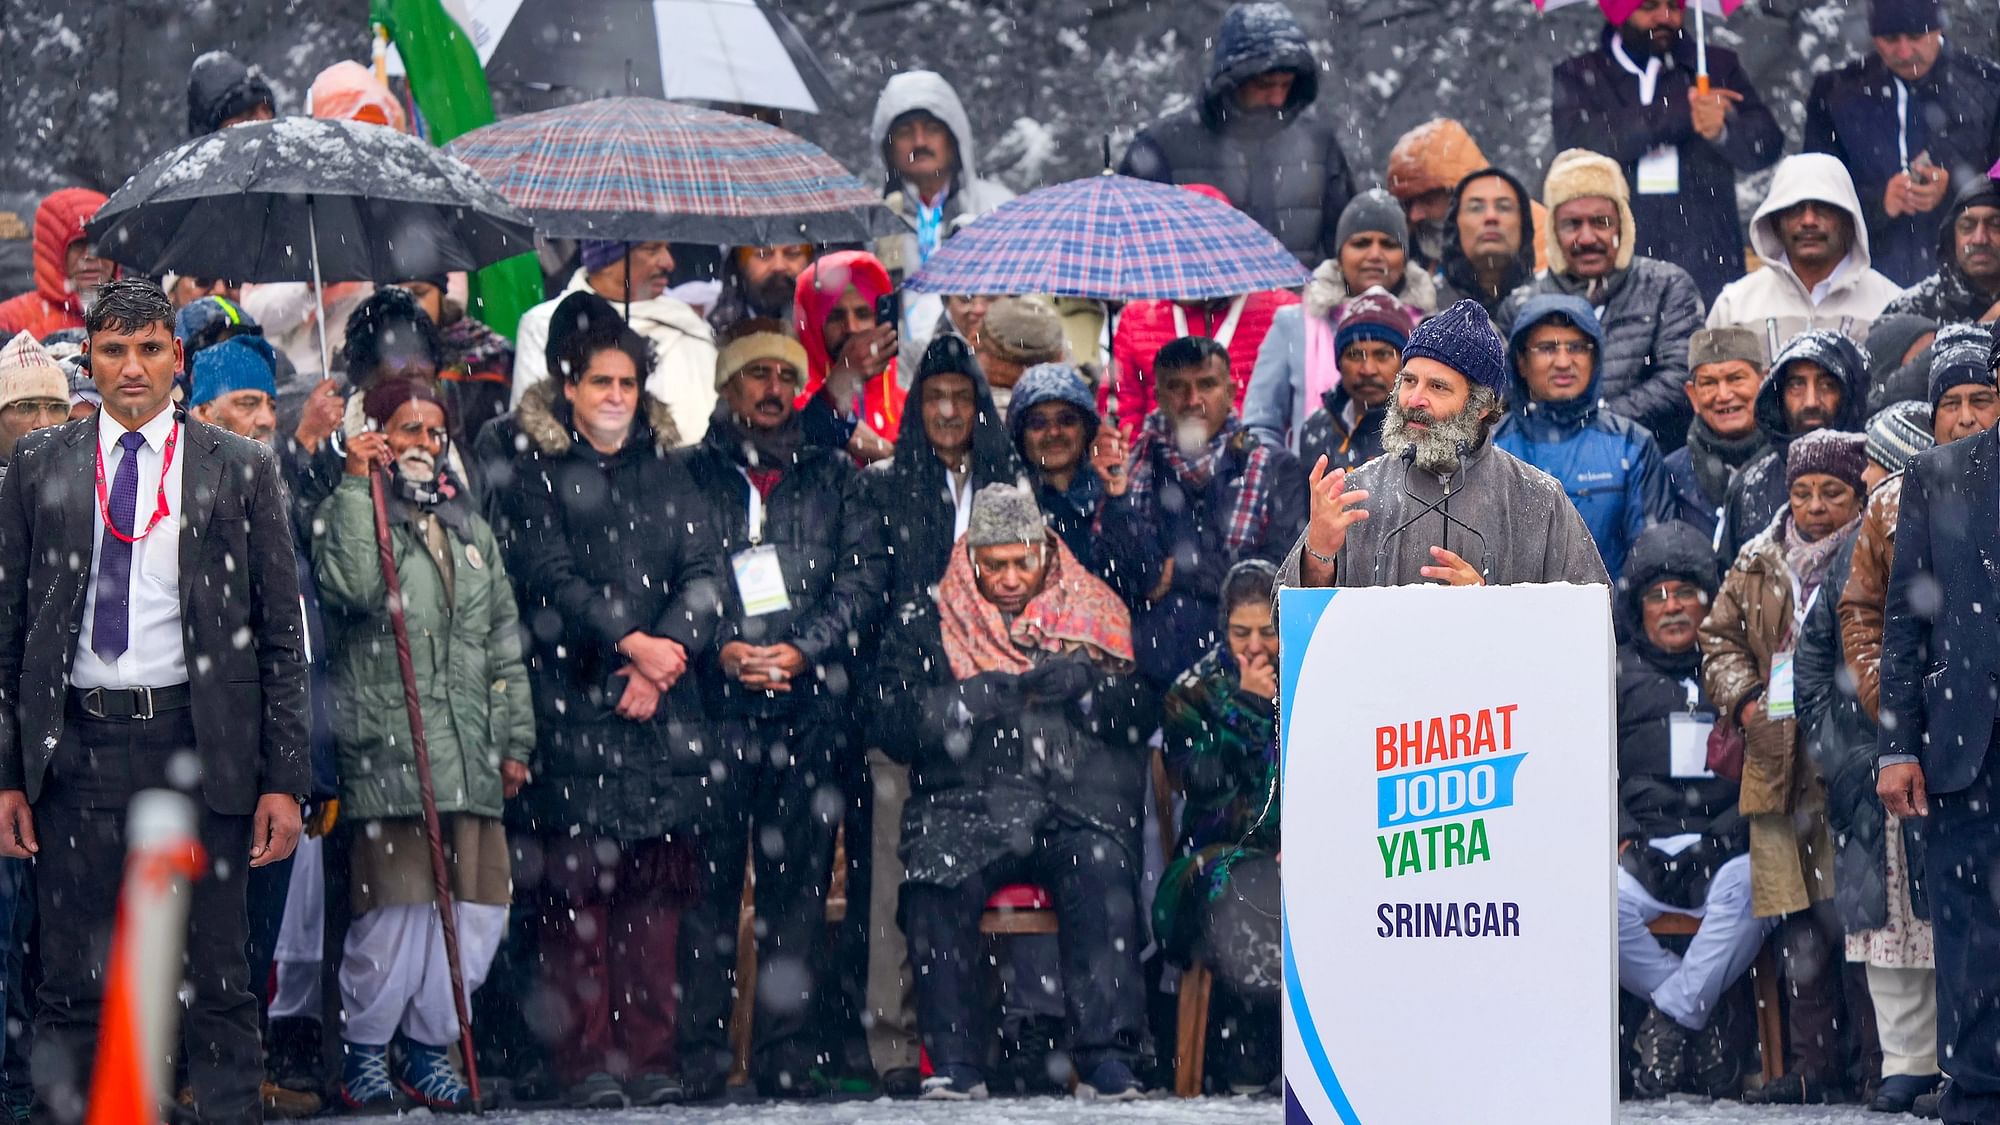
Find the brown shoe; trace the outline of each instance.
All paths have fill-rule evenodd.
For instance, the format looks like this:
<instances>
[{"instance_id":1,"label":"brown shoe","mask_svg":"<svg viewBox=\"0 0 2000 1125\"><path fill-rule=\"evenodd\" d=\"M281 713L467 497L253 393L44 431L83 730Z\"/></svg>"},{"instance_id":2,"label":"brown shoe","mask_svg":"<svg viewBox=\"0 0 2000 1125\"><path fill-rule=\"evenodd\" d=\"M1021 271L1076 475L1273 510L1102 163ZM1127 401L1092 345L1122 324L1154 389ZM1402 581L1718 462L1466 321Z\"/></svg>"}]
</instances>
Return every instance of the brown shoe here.
<instances>
[{"instance_id":1,"label":"brown shoe","mask_svg":"<svg viewBox=\"0 0 2000 1125\"><path fill-rule=\"evenodd\" d=\"M264 1111L269 1116L284 1119L298 1119L311 1117L319 1113L322 1107L322 1099L315 1093L288 1089L270 1081L265 1081L261 1088L261 1099Z\"/></svg>"}]
</instances>

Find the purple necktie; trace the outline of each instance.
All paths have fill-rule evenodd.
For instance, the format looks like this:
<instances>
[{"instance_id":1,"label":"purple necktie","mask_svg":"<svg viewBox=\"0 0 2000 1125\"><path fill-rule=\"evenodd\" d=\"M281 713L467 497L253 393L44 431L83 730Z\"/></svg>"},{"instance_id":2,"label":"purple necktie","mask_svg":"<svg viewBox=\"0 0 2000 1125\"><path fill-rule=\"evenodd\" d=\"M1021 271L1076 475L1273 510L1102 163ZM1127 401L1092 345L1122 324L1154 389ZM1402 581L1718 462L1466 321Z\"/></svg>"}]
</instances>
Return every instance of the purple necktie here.
<instances>
[{"instance_id":1,"label":"purple necktie","mask_svg":"<svg viewBox=\"0 0 2000 1125\"><path fill-rule=\"evenodd\" d=\"M124 453L116 470L107 501L111 527L106 530L99 545L93 627L92 650L102 661L113 662L127 650L129 642L130 579L133 545L111 533L111 528L124 530L127 535L137 535L135 516L138 477L137 452L146 440L140 432L128 431L118 441Z\"/></svg>"}]
</instances>

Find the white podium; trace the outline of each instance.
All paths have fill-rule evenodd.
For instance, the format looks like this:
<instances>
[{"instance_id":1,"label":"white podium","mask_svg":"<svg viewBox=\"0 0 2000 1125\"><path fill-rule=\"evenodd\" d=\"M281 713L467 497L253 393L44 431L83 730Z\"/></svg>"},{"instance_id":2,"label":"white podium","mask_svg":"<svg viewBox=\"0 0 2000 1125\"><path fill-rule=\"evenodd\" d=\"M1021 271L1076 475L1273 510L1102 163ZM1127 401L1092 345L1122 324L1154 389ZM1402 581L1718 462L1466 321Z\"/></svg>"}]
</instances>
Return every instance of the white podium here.
<instances>
[{"instance_id":1,"label":"white podium","mask_svg":"<svg viewBox=\"0 0 2000 1125\"><path fill-rule=\"evenodd\" d=\"M1615 891L1615 660L1606 587L1549 585L1455 589L1438 586L1283 590L1280 594L1285 994L1283 1039L1287 1125L1547 1125L1612 1125L1618 1118Z\"/></svg>"}]
</instances>

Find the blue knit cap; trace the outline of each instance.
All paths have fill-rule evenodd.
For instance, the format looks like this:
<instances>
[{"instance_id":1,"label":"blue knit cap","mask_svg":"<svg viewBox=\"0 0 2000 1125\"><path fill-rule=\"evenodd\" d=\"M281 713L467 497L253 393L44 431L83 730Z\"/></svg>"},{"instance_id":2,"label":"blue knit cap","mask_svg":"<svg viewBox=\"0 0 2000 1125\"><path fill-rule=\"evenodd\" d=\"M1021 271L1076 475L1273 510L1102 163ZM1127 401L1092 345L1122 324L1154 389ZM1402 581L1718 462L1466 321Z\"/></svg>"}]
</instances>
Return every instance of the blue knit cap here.
<instances>
[{"instance_id":1,"label":"blue knit cap","mask_svg":"<svg viewBox=\"0 0 2000 1125\"><path fill-rule=\"evenodd\" d=\"M1005 422L1017 446L1021 440L1028 414L1033 407L1048 402L1066 402L1076 407L1086 418L1086 443L1094 438L1098 423L1094 394L1087 380L1074 366L1058 363L1043 363L1027 369L1012 391Z\"/></svg>"},{"instance_id":2,"label":"blue knit cap","mask_svg":"<svg viewBox=\"0 0 2000 1125\"><path fill-rule=\"evenodd\" d=\"M617 263L627 255L632 244L621 240L581 239L579 245L579 257L582 266L587 273L595 273Z\"/></svg>"},{"instance_id":3,"label":"blue knit cap","mask_svg":"<svg viewBox=\"0 0 2000 1125\"><path fill-rule=\"evenodd\" d=\"M267 340L255 336L238 336L199 351L193 360L193 389L189 399L189 406L199 406L222 396L244 390L259 390L276 399L275 354Z\"/></svg>"},{"instance_id":4,"label":"blue knit cap","mask_svg":"<svg viewBox=\"0 0 2000 1125\"><path fill-rule=\"evenodd\" d=\"M1405 363L1413 357L1430 358L1453 368L1474 383L1501 395L1506 393L1507 371L1504 344L1481 305L1471 299L1464 299L1421 323L1411 334L1402 356Z\"/></svg>"}]
</instances>

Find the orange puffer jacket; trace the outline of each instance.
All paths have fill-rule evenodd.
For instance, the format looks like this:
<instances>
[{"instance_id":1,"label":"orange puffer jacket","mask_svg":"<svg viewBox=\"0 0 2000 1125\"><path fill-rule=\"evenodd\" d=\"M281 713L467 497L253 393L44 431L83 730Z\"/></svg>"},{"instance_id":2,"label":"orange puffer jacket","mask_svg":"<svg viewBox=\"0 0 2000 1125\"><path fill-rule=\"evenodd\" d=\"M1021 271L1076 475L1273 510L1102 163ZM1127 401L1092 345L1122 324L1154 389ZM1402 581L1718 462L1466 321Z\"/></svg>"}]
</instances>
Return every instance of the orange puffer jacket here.
<instances>
[{"instance_id":1,"label":"orange puffer jacket","mask_svg":"<svg viewBox=\"0 0 2000 1125\"><path fill-rule=\"evenodd\" d=\"M80 295L71 291L68 279L66 257L69 246L85 236L84 225L107 199L103 194L85 188L68 188L54 192L42 201L36 212L33 253L35 289L0 303L0 338L10 338L24 330L39 339L62 329L83 326L83 309Z\"/></svg>"}]
</instances>

